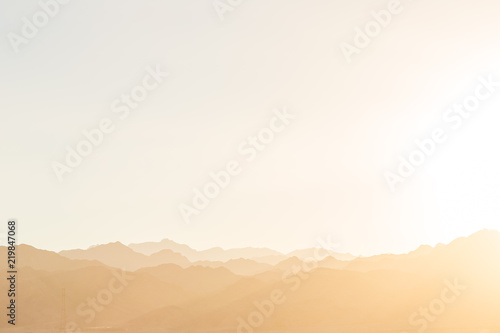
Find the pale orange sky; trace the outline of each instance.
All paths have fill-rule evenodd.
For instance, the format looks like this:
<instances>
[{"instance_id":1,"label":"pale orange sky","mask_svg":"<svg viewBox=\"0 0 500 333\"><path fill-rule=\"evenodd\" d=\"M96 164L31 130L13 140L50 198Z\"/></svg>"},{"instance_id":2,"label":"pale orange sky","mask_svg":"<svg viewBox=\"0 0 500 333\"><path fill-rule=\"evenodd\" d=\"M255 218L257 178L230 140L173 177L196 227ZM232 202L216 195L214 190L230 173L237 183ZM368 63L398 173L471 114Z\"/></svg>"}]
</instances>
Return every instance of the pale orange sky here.
<instances>
[{"instance_id":1,"label":"pale orange sky","mask_svg":"<svg viewBox=\"0 0 500 333\"><path fill-rule=\"evenodd\" d=\"M367 2L331 1L307 2L284 0L271 3L261 1L245 2L220 21L210 1L161 2L145 1L71 2L18 53L13 52L7 37L0 42L0 81L1 96L0 149L1 219L16 217L20 222L20 241L42 248L59 250L115 241L130 243L168 238L197 248L263 246L285 251L316 245L316 237L330 235L341 244L340 251L362 254L409 251L424 243L446 242L483 228L500 229L498 205L500 161L496 155L500 104L499 96L493 96L420 167L395 193L390 192L382 174L396 168L397 156L414 150L414 140L426 137L440 123L444 110L473 92L480 75L500 77L500 49L497 44L499 4L493 0L465 1L402 1L403 11L348 65L339 49L340 42L352 42L355 27L370 21L370 11L386 8L388 1ZM203 186L209 179L208 172L222 169L232 158L241 161L242 172L189 226L183 222L177 206L191 201L193 188ZM66 148L82 140L81 131L95 127L104 116L115 120L116 130L60 184L52 171L51 162L64 160ZM287 107L297 118L252 162L246 163L237 152L238 144L268 124L274 108ZM123 122L109 109L112 101L141 82L147 67L158 65L171 75ZM22 18L38 10L36 0L14 5L0 0L1 11L0 33L19 32Z\"/></svg>"}]
</instances>

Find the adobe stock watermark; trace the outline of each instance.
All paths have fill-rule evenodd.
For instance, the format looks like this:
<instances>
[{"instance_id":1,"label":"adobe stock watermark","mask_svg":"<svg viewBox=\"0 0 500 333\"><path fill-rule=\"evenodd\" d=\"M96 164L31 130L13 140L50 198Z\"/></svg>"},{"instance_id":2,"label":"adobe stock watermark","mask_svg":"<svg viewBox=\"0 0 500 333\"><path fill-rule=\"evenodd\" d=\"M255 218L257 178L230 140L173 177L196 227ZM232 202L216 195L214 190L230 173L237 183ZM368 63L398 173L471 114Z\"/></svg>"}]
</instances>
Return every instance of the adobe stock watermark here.
<instances>
[{"instance_id":1,"label":"adobe stock watermark","mask_svg":"<svg viewBox=\"0 0 500 333\"><path fill-rule=\"evenodd\" d=\"M116 130L116 124L110 117L104 117L98 123L97 127L90 129L86 129L81 132L82 138L72 147L68 145L65 150L67 150L64 162L52 161L52 168L59 182L63 182L63 175L72 173L74 169L81 165L85 158L87 157L104 142L105 136L110 134ZM150 65L146 69L146 74L143 78L141 83L133 87L128 94L124 93L119 97L112 101L110 108L112 112L118 115L119 120L124 120L129 117L131 112L139 107L142 101L143 103L151 92L158 88L163 81L168 76L168 72L163 72L157 64L154 70Z\"/></svg>"},{"instance_id":2,"label":"adobe stock watermark","mask_svg":"<svg viewBox=\"0 0 500 333\"><path fill-rule=\"evenodd\" d=\"M387 171L384 173L384 177L391 191L394 192L397 184L402 183L408 178L413 175L418 167L423 165L427 159L436 152L440 144L444 143L449 137L448 133L444 126L434 128L431 132L430 136L421 140L415 140L415 148L406 157L399 155L399 163L395 172ZM486 77L478 77L479 84L476 87L473 93L465 97L461 103L455 103L442 114L442 121L453 130L458 130L463 126L463 122L471 116L476 111L480 108L481 103L491 98L500 86L500 82L494 81L492 75Z\"/></svg>"},{"instance_id":3,"label":"adobe stock watermark","mask_svg":"<svg viewBox=\"0 0 500 333\"><path fill-rule=\"evenodd\" d=\"M95 318L97 312L102 312L105 308L113 302L114 296L121 293L128 285L129 281L135 280L133 276L129 275L123 270L119 272L114 270L111 273L115 276L109 280L107 288L102 289L92 298L88 297L85 302L80 303L77 307L76 312L79 316L84 317L87 324L91 323ZM65 333L81 333L82 331L76 322L72 321L66 324L65 329Z\"/></svg>"},{"instance_id":4,"label":"adobe stock watermark","mask_svg":"<svg viewBox=\"0 0 500 333\"><path fill-rule=\"evenodd\" d=\"M441 292L440 296L429 302L428 306L418 308L420 309L410 315L408 321L411 326L419 328L418 332L423 333L428 328L429 324L433 322L446 310L447 306L456 301L465 289L466 291L466 286L460 284L456 277L453 283L447 280L444 281L446 287Z\"/></svg>"},{"instance_id":5,"label":"adobe stock watermark","mask_svg":"<svg viewBox=\"0 0 500 333\"><path fill-rule=\"evenodd\" d=\"M241 163L238 160L234 159L227 162L224 169L219 171L209 173L210 181L200 188L194 188L191 205L183 203L179 205L180 214L184 222L190 224L192 216L198 216L203 210L207 208L212 200L218 197L223 189L227 188L231 181L232 177L239 175L242 171ZM276 134L281 132L295 119L295 115L291 114L285 108L282 110L273 110L274 115L269 122L269 126L261 129L254 136L250 136L239 144L237 149L237 153L245 158L246 162L251 162L255 160L259 152L263 151L270 143L274 141Z\"/></svg>"},{"instance_id":6,"label":"adobe stock watermark","mask_svg":"<svg viewBox=\"0 0 500 333\"><path fill-rule=\"evenodd\" d=\"M68 4L71 0L40 0L38 2L40 9L33 14L31 18L23 17L21 18L22 26L20 30L20 34L12 32L7 33L7 37L14 51L18 54L20 45L26 44L38 35L40 29L44 28L48 24L50 20L58 15L62 7L60 6Z\"/></svg>"},{"instance_id":7,"label":"adobe stock watermark","mask_svg":"<svg viewBox=\"0 0 500 333\"><path fill-rule=\"evenodd\" d=\"M353 43L341 42L339 46L342 53L348 64L352 63L352 57L356 54L360 54L362 50L366 48L371 44L372 40L381 34L381 32L391 24L393 17L402 13L404 8L402 5L400 0L390 0L387 4L386 9L382 9L377 11L371 11L372 20L368 21L361 29L358 25L354 29L354 36L352 42Z\"/></svg>"},{"instance_id":8,"label":"adobe stock watermark","mask_svg":"<svg viewBox=\"0 0 500 333\"><path fill-rule=\"evenodd\" d=\"M287 300L286 293L297 291L305 280L309 278L308 273L318 267L318 262L322 261L332 253L334 249L338 248L340 244L334 243L329 236L326 241L320 238L316 239L320 247L316 247L313 256L308 257L303 260L301 265L294 264L291 269L284 273L282 277L282 283L289 286L281 288L277 288L271 291L268 299L261 301L254 301L253 303L255 310L251 312L243 319L240 315L237 319L237 333L252 333L264 324L266 319L270 318L275 311L277 306L284 304ZM323 254L319 253L324 250Z\"/></svg>"},{"instance_id":9,"label":"adobe stock watermark","mask_svg":"<svg viewBox=\"0 0 500 333\"><path fill-rule=\"evenodd\" d=\"M227 14L227 13L232 12L240 6L244 1L245 0L214 0L213 5L214 9L221 21L224 21Z\"/></svg>"}]
</instances>

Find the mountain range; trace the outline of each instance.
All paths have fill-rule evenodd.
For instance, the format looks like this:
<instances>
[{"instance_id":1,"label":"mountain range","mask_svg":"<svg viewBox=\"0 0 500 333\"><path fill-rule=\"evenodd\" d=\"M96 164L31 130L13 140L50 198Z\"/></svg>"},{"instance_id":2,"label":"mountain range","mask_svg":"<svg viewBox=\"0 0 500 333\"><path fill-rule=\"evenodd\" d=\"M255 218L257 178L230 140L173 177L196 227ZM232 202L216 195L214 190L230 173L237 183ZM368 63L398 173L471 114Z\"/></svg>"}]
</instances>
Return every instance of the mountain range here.
<instances>
[{"instance_id":1,"label":"mountain range","mask_svg":"<svg viewBox=\"0 0 500 333\"><path fill-rule=\"evenodd\" d=\"M17 246L18 266L18 322L15 329L4 320L0 324L1 332L53 332L60 329L61 321L74 332L244 332L457 332L492 333L500 331L500 232L484 230L467 237L459 238L446 245L420 247L411 253L397 255L391 254L355 258L349 255L336 254L309 249L283 254L272 250L250 248L226 250L218 248L201 251L167 240L159 242L125 245L118 242L95 246L85 250L68 250L57 253L23 245ZM0 290L8 290L9 282L4 278L0 282ZM6 293L1 294L2 305L8 302ZM7 247L0 247L0 254L6 257Z\"/></svg>"}]
</instances>

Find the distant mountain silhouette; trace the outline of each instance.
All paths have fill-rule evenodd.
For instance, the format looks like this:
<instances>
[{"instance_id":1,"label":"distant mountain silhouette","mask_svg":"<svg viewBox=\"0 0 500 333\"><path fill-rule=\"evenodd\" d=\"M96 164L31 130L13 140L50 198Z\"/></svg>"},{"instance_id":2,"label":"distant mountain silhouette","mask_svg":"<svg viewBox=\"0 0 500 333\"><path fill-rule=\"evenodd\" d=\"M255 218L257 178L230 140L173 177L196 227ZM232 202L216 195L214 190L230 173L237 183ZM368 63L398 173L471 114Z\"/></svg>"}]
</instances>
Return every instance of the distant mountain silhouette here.
<instances>
[{"instance_id":1,"label":"distant mountain silhouette","mask_svg":"<svg viewBox=\"0 0 500 333\"><path fill-rule=\"evenodd\" d=\"M80 260L72 260L54 252L50 251L41 250L25 244L17 245L16 247L17 262L16 263L18 268L27 267L48 271L67 270L72 270L86 267L97 266L104 266L100 261L90 259ZM3 258L7 258L7 247L3 246L0 246L0 256ZM0 266L5 268L7 264L7 260L2 260Z\"/></svg>"},{"instance_id":2,"label":"distant mountain silhouette","mask_svg":"<svg viewBox=\"0 0 500 333\"><path fill-rule=\"evenodd\" d=\"M162 250L149 256L136 252L119 242L116 242L103 245L95 246L85 250L68 250L59 252L61 255L71 259L90 260L97 260L109 266L126 270L133 271L145 267L150 267L168 263L176 264L182 267L187 267L191 265L188 259L187 259L180 254L168 249Z\"/></svg>"},{"instance_id":3,"label":"distant mountain silhouette","mask_svg":"<svg viewBox=\"0 0 500 333\"><path fill-rule=\"evenodd\" d=\"M61 299L62 287L66 290L66 321L73 321L83 330L97 332L286 332L419 332L465 333L500 332L500 232L484 230L467 237L458 238L447 245L423 246L412 252L400 255L386 254L346 261L328 257L313 261L298 257L288 257L272 265L248 259L237 259L225 261L207 260L192 263L182 255L170 249L163 249L148 255L136 252L119 242L94 247L86 250L63 251L59 254L23 245L18 247L22 262L18 277L19 294L17 299L21 312L17 328L22 332L51 331L58 329L61 317ZM88 301L105 302L90 321ZM126 273L126 286L114 294L109 291L120 285L116 277ZM252 316L259 319L259 312L263 322L255 327L248 326ZM282 300L279 304L269 303L276 291ZM0 322L0 330L8 333L10 328L5 320ZM1 278L0 288L7 291L9 280ZM6 293L1 293L0 300L4 305L8 302ZM123 267L135 271L122 273L116 267ZM163 261L179 261L180 265L169 263ZM85 316L78 309L87 311ZM0 247L5 255L6 247Z\"/></svg>"},{"instance_id":4,"label":"distant mountain silhouette","mask_svg":"<svg viewBox=\"0 0 500 333\"><path fill-rule=\"evenodd\" d=\"M223 262L234 259L251 259L257 257L261 257L277 255L283 255L276 251L264 248L250 248L228 249L226 250L219 247L215 247L210 249L199 251L193 249L186 245L180 244L170 240L165 239L159 242L150 242L133 244L129 244L130 248L137 252L148 255L167 249L177 252L188 258L191 262L208 260L213 261L221 261Z\"/></svg>"}]
</instances>

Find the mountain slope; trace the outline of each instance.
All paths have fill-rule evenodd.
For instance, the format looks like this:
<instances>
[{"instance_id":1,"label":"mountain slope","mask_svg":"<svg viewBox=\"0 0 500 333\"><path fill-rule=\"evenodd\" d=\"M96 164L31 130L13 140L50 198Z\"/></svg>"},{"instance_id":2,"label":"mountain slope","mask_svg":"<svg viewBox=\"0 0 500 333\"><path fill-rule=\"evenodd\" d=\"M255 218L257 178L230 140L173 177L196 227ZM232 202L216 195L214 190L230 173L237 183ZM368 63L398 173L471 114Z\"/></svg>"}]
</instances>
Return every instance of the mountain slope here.
<instances>
[{"instance_id":1,"label":"mountain slope","mask_svg":"<svg viewBox=\"0 0 500 333\"><path fill-rule=\"evenodd\" d=\"M97 246L84 250L69 250L59 252L61 255L71 259L97 260L111 267L132 271L145 267L151 267L169 263L178 265L185 268L191 264L187 259L180 254L172 251L173 250L163 250L150 256L145 255L134 251L128 247L119 242L102 245Z\"/></svg>"}]
</instances>

